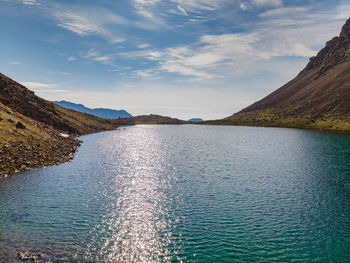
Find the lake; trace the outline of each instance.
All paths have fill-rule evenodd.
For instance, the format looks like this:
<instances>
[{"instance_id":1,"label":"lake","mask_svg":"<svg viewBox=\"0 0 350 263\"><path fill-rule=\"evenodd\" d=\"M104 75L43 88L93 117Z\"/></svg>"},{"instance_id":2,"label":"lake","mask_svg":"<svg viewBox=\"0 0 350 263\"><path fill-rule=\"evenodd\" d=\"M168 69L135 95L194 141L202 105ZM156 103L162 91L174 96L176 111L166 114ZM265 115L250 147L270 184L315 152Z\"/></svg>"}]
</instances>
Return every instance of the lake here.
<instances>
[{"instance_id":1,"label":"lake","mask_svg":"<svg viewBox=\"0 0 350 263\"><path fill-rule=\"evenodd\" d=\"M81 137L83 143L72 162L56 166L39 169L0 179L0 262L16 260L16 252L28 250L43 253L54 262L350 262L350 136L295 129L219 126L185 125L181 126L161 125L138 125Z\"/></svg>"}]
</instances>

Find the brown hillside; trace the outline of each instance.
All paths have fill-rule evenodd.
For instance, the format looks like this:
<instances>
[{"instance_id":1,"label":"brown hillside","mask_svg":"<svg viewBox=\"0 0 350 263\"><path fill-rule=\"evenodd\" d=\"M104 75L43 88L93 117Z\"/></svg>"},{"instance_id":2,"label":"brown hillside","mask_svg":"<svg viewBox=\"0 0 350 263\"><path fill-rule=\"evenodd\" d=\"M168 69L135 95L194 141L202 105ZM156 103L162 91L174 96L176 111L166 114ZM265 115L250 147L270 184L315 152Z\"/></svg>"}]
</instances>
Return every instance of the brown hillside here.
<instances>
[{"instance_id":1,"label":"brown hillside","mask_svg":"<svg viewBox=\"0 0 350 263\"><path fill-rule=\"evenodd\" d=\"M151 114L149 115L141 115L129 118L122 119L116 120L117 124L121 125L125 125L144 124L184 124L188 122L181 120L169 117Z\"/></svg>"},{"instance_id":2,"label":"brown hillside","mask_svg":"<svg viewBox=\"0 0 350 263\"><path fill-rule=\"evenodd\" d=\"M29 90L20 84L0 73L0 102L14 111L32 119L48 125L59 131L78 135L90 133L114 128L113 122L90 115L78 112L61 107L53 103L43 99L35 95L34 92Z\"/></svg>"},{"instance_id":3,"label":"brown hillside","mask_svg":"<svg viewBox=\"0 0 350 263\"><path fill-rule=\"evenodd\" d=\"M222 120L217 121L217 123L268 126L279 126L309 128L316 128L340 130L350 130L350 18L343 27L339 37L332 38L326 45L316 56L311 58L307 66L300 73L297 77L266 97L235 114Z\"/></svg>"},{"instance_id":4,"label":"brown hillside","mask_svg":"<svg viewBox=\"0 0 350 263\"><path fill-rule=\"evenodd\" d=\"M66 109L56 105L37 96L33 92L2 74L0 74L0 176L11 172L57 164L70 160L80 143L76 136L115 128L116 124L112 121L98 118L90 115Z\"/></svg>"}]
</instances>

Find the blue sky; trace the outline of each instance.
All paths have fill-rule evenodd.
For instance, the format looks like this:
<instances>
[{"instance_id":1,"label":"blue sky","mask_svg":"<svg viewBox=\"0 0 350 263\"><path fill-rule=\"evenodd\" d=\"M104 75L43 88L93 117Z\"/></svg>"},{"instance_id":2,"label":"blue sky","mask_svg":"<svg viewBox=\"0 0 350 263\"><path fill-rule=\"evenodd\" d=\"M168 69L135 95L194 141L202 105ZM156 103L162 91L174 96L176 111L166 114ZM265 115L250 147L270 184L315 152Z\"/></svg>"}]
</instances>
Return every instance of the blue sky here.
<instances>
[{"instance_id":1,"label":"blue sky","mask_svg":"<svg viewBox=\"0 0 350 263\"><path fill-rule=\"evenodd\" d=\"M0 0L0 71L33 90L40 96L50 100L67 100L91 107L107 107L117 109L125 109L134 115L156 113L186 119L197 117L212 119L226 117L268 94L294 77L329 39L339 34L341 27L350 15L350 1L282 0L106 0Z\"/></svg>"}]
</instances>

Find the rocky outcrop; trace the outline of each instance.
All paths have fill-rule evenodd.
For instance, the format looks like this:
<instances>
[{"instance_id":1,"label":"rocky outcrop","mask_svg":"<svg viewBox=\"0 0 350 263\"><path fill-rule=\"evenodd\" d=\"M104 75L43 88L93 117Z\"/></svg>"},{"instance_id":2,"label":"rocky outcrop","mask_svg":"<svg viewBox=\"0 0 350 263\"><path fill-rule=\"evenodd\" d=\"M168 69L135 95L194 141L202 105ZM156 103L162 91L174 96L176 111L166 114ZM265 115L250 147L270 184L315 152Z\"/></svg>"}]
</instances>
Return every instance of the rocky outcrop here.
<instances>
[{"instance_id":1,"label":"rocky outcrop","mask_svg":"<svg viewBox=\"0 0 350 263\"><path fill-rule=\"evenodd\" d=\"M327 42L325 47L314 57L311 57L309 63L305 68L299 75L299 77L303 76L310 71L315 69L319 69L321 75L322 74L331 69L336 65L350 60L350 18L342 28L340 35Z\"/></svg>"}]
</instances>

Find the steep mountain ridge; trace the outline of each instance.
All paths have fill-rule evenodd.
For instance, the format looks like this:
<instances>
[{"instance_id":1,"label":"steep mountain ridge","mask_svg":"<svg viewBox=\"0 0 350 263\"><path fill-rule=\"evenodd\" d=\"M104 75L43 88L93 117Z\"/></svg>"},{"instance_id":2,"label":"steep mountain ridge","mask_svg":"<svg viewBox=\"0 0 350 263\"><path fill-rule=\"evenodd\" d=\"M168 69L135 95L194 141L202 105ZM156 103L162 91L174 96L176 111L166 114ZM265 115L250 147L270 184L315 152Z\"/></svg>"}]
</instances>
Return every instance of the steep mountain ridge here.
<instances>
[{"instance_id":1,"label":"steep mountain ridge","mask_svg":"<svg viewBox=\"0 0 350 263\"><path fill-rule=\"evenodd\" d=\"M307 65L294 79L261 100L253 104L233 115L221 120L214 121L214 123L223 124L268 126L296 127L303 128L316 128L336 130L350 130L350 18L342 28L340 35L327 42L326 46L314 57L312 57Z\"/></svg>"}]
</instances>

